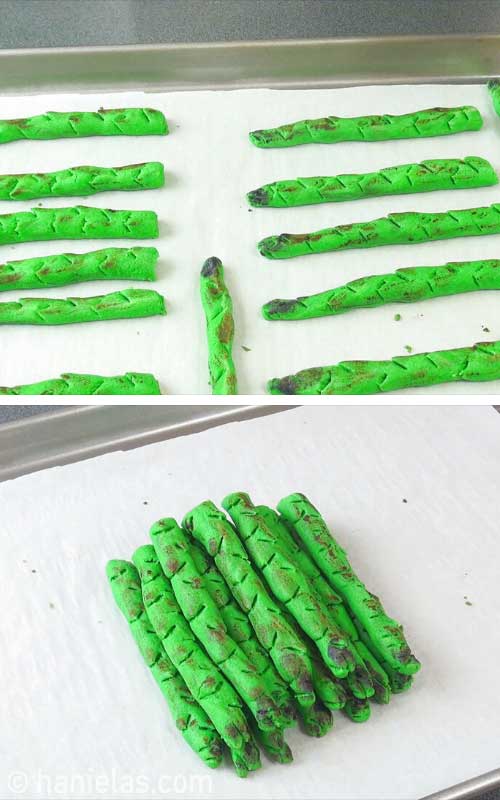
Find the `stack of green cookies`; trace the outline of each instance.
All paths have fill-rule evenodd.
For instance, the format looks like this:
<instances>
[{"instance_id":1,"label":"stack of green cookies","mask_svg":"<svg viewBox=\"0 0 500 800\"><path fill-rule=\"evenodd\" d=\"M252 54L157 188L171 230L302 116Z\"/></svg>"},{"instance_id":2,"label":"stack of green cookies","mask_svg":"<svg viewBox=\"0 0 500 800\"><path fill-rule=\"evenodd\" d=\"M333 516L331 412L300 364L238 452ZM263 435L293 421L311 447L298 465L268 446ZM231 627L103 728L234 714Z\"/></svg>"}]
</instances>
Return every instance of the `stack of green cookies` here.
<instances>
[{"instance_id":1,"label":"stack of green cookies","mask_svg":"<svg viewBox=\"0 0 500 800\"><path fill-rule=\"evenodd\" d=\"M392 695L409 689L420 666L404 637L402 626L385 612L379 599L369 592L352 567L343 548L335 541L319 512L302 493L283 498L275 509L254 505L247 494L239 492L227 496L221 503L228 516L210 501L204 501L185 515L181 528L173 518L160 519L151 529L152 544L139 547L130 561L112 560L107 564L107 574L116 603L127 620L133 636L165 698L177 726L190 746L210 768L221 765L225 745L241 778L260 767L259 746L270 759L284 764L294 760L283 733L298 721L305 734L320 738L333 727L333 711L341 710L351 721L364 722L370 717L370 702L388 704Z\"/></svg>"}]
</instances>

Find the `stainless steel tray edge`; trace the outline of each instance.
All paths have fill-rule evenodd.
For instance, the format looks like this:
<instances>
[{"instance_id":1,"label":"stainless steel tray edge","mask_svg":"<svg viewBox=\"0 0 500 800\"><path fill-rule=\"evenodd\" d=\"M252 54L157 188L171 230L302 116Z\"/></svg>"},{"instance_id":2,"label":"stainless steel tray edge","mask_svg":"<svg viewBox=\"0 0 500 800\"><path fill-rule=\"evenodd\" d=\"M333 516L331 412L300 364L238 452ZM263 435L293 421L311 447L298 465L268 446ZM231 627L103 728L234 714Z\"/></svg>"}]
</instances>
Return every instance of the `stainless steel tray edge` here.
<instances>
[{"instance_id":1,"label":"stainless steel tray edge","mask_svg":"<svg viewBox=\"0 0 500 800\"><path fill-rule=\"evenodd\" d=\"M353 39L283 40L248 42L27 49L0 51L0 93L33 93L44 91L114 91L136 89L145 90L228 89L258 87L281 88L344 86L364 84L481 81L500 73L500 34L462 36L403 36Z\"/></svg>"},{"instance_id":2,"label":"stainless steel tray edge","mask_svg":"<svg viewBox=\"0 0 500 800\"><path fill-rule=\"evenodd\" d=\"M112 406L77 406L4 424L0 428L0 481L12 479L28 473L74 462L117 450L126 450L184 435L189 435L219 425L246 420L286 410L296 406L221 406L207 405L185 406L151 406L145 411L143 406L121 406L119 411Z\"/></svg>"},{"instance_id":3,"label":"stainless steel tray edge","mask_svg":"<svg viewBox=\"0 0 500 800\"><path fill-rule=\"evenodd\" d=\"M471 800L479 795L496 789L500 787L500 768L499 768L449 788L427 796L420 800Z\"/></svg>"}]
</instances>

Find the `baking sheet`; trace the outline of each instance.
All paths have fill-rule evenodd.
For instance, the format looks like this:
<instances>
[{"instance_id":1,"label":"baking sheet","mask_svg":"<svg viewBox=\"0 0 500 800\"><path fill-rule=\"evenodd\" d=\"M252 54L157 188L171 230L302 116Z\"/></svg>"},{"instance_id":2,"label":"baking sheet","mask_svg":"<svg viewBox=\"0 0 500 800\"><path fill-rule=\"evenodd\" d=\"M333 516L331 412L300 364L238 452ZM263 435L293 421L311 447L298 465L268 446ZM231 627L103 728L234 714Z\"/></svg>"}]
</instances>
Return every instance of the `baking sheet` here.
<instances>
[{"instance_id":1,"label":"baking sheet","mask_svg":"<svg viewBox=\"0 0 500 800\"><path fill-rule=\"evenodd\" d=\"M266 418L240 423L124 453L116 453L0 484L4 549L0 569L4 613L0 629L3 679L0 700L0 797L13 797L12 776L20 775L25 797L153 797L161 783L165 790L175 781L187 797L365 800L412 800L498 767L500 696L496 689L500 654L498 574L498 502L499 417L487 407L366 408L322 407L295 409ZM265 762L262 771L241 782L227 766L215 772L205 770L175 730L159 691L144 666L107 586L103 568L110 557L127 557L147 539L148 528L159 516L180 516L200 500L245 488L257 502L274 503L283 495L299 488L318 504L370 588L380 593L387 608L404 623L409 640L424 665L411 692L394 698L389 707L373 707L371 721L358 726L336 713L336 729L322 740L313 740L294 730L287 734L296 761L286 768Z\"/></svg>"},{"instance_id":2,"label":"baking sheet","mask_svg":"<svg viewBox=\"0 0 500 800\"><path fill-rule=\"evenodd\" d=\"M119 165L151 159L164 161L168 185L159 191L100 194L90 198L62 198L43 201L44 206L63 206L77 203L116 208L152 208L158 212L161 224L159 277L155 288L167 296L168 317L43 328L5 326L0 337L0 384L10 385L56 376L65 371L117 374L127 371L151 371L159 378L164 394L203 394L209 392L204 325L198 294L198 272L205 258L215 254L223 259L234 303L236 323L235 356L241 394L264 393L267 379L309 367L354 358L380 359L406 353L406 345L414 352L467 345L500 337L499 297L493 291L354 312L338 317L296 322L267 322L260 317L260 306L274 297L289 297L321 291L368 273L381 273L405 266L441 264L445 261L500 257L500 236L495 236L308 256L285 261L269 261L259 255L255 243L264 236L285 231L304 232L358 220L369 220L397 210L441 211L500 202L500 187L442 192L291 209L255 209L250 212L245 199L246 191L280 178L370 170L427 158L483 156L500 171L500 120L495 116L485 85L428 85L285 91L267 90L59 95L2 98L2 117L19 117L48 110L92 109L125 105L152 105L165 111L172 133L169 137L109 138L13 143L0 148L0 172L49 171L77 164ZM463 104L478 105L486 123L481 131L431 139L300 147L280 150L259 150L248 143L248 130L326 114L401 113L432 106L453 106ZM31 243L1 247L1 260L70 251L81 252L106 246L127 246L127 240ZM52 296L88 296L114 290L125 284L98 282L21 294ZM500 381L478 384L455 384L412 390L416 393L489 394L500 391ZM36 203L1 203L0 212L27 209ZM18 292L2 294L0 301L17 298Z\"/></svg>"}]
</instances>

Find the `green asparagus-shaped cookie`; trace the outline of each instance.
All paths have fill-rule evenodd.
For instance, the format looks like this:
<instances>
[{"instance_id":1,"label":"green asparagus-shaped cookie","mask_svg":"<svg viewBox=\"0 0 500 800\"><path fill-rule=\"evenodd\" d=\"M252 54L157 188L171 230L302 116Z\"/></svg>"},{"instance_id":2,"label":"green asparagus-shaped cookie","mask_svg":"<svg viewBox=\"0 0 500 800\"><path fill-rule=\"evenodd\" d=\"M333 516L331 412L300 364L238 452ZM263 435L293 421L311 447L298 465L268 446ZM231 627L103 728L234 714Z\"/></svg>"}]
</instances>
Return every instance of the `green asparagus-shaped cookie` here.
<instances>
[{"instance_id":1,"label":"green asparagus-shaped cookie","mask_svg":"<svg viewBox=\"0 0 500 800\"><path fill-rule=\"evenodd\" d=\"M163 113L157 110L146 108L100 109L96 112L79 111L65 112L51 112L22 119L0 120L0 144L22 139L35 140L44 140L62 138L73 138L93 136L106 136L125 135L129 136L164 135L168 133L168 126Z\"/></svg>"},{"instance_id":2,"label":"green asparagus-shaped cookie","mask_svg":"<svg viewBox=\"0 0 500 800\"><path fill-rule=\"evenodd\" d=\"M378 597L369 592L363 583L353 570L345 552L332 536L319 512L303 494L296 493L283 498L278 505L279 512L293 524L306 550L320 568L334 590L339 592L347 606L365 628L375 649L390 665L393 669L404 674L411 675L418 671L420 664L412 653L403 633L403 628L397 621L387 616Z\"/></svg>"},{"instance_id":3,"label":"green asparagus-shaped cookie","mask_svg":"<svg viewBox=\"0 0 500 800\"><path fill-rule=\"evenodd\" d=\"M272 394L320 394L333 395L368 394L400 390L413 387L428 386L449 382L465 381L470 382L500 379L500 341L478 343L470 347L421 353L408 356L400 356L384 361L347 361L331 366L307 369L283 378L274 378L268 382L268 391Z\"/></svg>"},{"instance_id":4,"label":"green asparagus-shaped cookie","mask_svg":"<svg viewBox=\"0 0 500 800\"><path fill-rule=\"evenodd\" d=\"M146 545L135 551L133 560L141 579L143 599L149 619L167 654L185 681L192 695L204 710L231 751L238 773L244 776L247 771L259 768L260 764L259 754L246 720L239 696L226 680L216 665L209 659L193 634L178 605L169 582L163 573L153 546Z\"/></svg>"},{"instance_id":5,"label":"green asparagus-shaped cookie","mask_svg":"<svg viewBox=\"0 0 500 800\"><path fill-rule=\"evenodd\" d=\"M213 558L241 609L247 614L258 639L273 661L279 674L290 688L300 705L311 705L315 698L312 681L312 666L306 646L293 629L284 619L279 607L270 595L250 562L246 551L226 516L210 501L205 501L197 506L184 517L183 525Z\"/></svg>"},{"instance_id":6,"label":"green asparagus-shaped cookie","mask_svg":"<svg viewBox=\"0 0 500 800\"><path fill-rule=\"evenodd\" d=\"M48 197L88 196L101 192L110 191L130 191L160 188L164 185L164 169L162 164L158 162L145 163L112 168L91 166L80 166L49 173L35 173L0 175L0 200L29 200Z\"/></svg>"},{"instance_id":7,"label":"green asparagus-shaped cookie","mask_svg":"<svg viewBox=\"0 0 500 800\"><path fill-rule=\"evenodd\" d=\"M0 215L0 245L36 241L43 241L63 239L95 239L128 238L136 239L151 238L158 238L159 233L157 215L154 211L114 210L83 206L64 208L40 208Z\"/></svg>"},{"instance_id":8,"label":"green asparagus-shaped cookie","mask_svg":"<svg viewBox=\"0 0 500 800\"><path fill-rule=\"evenodd\" d=\"M278 729L270 731L264 731L256 726L252 726L256 740L267 755L269 759L280 764L287 764L293 762L293 755L291 750L284 738L283 732Z\"/></svg>"},{"instance_id":9,"label":"green asparagus-shaped cookie","mask_svg":"<svg viewBox=\"0 0 500 800\"><path fill-rule=\"evenodd\" d=\"M191 695L183 679L165 652L160 640L152 628L143 603L139 576L134 565L126 561L115 560L108 562L106 571L116 603L129 624L130 630L143 657L165 698L176 724L188 744L209 767L218 767L222 760L222 741L215 728L205 712Z\"/></svg>"},{"instance_id":10,"label":"green asparagus-shaped cookie","mask_svg":"<svg viewBox=\"0 0 500 800\"><path fill-rule=\"evenodd\" d=\"M489 81L487 85L496 114L500 116L500 82L497 78Z\"/></svg>"},{"instance_id":11,"label":"green asparagus-shaped cookie","mask_svg":"<svg viewBox=\"0 0 500 800\"><path fill-rule=\"evenodd\" d=\"M329 618L327 610L312 592L306 579L280 547L277 538L262 516L258 513L247 494L240 492L228 495L222 502L222 506L230 515L254 563L264 576L274 595L282 602L301 628L315 643L325 663L336 677L343 678L354 669L355 663L349 641L335 624Z\"/></svg>"},{"instance_id":12,"label":"green asparagus-shaped cookie","mask_svg":"<svg viewBox=\"0 0 500 800\"><path fill-rule=\"evenodd\" d=\"M79 298L53 299L34 297L0 303L0 324L45 325L54 325L111 320L125 318L134 318L166 314L165 302L163 297L155 291L131 288L131 289L115 292L100 296Z\"/></svg>"},{"instance_id":13,"label":"green asparagus-shaped cookie","mask_svg":"<svg viewBox=\"0 0 500 800\"><path fill-rule=\"evenodd\" d=\"M209 371L212 394L237 394L237 381L235 368L232 356L232 351L234 335L234 323L232 307L232 301L224 280L224 272L222 262L217 257L212 257L206 260L201 271L200 284L201 299L206 319Z\"/></svg>"},{"instance_id":14,"label":"green asparagus-shaped cookie","mask_svg":"<svg viewBox=\"0 0 500 800\"><path fill-rule=\"evenodd\" d=\"M274 128L254 131L249 134L251 143L261 148L287 147L310 143L335 143L345 141L379 141L412 138L420 138L447 135L464 131L476 131L482 127L482 117L477 108L470 106L463 106L454 108L438 108L426 109L403 115L375 115L347 118L332 116L316 119L300 121Z\"/></svg>"},{"instance_id":15,"label":"green asparagus-shaped cookie","mask_svg":"<svg viewBox=\"0 0 500 800\"><path fill-rule=\"evenodd\" d=\"M67 253L7 262L0 265L0 291L37 289L60 286L88 281L107 280L126 280L155 281L155 269L159 254L155 247L115 248L111 247L81 254Z\"/></svg>"},{"instance_id":16,"label":"green asparagus-shaped cookie","mask_svg":"<svg viewBox=\"0 0 500 800\"><path fill-rule=\"evenodd\" d=\"M482 290L500 290L500 259L463 262L452 262L437 266L403 268L391 273L361 277L346 284L317 294L291 299L275 299L265 304L262 309L263 315L267 320L300 320L340 314L353 309L375 307L394 302L408 303L432 298Z\"/></svg>"},{"instance_id":17,"label":"green asparagus-shaped cookie","mask_svg":"<svg viewBox=\"0 0 500 800\"><path fill-rule=\"evenodd\" d=\"M281 726L286 727L294 725L296 715L293 701L285 683L279 675L269 655L259 642L245 612L241 610L232 596L228 586L211 558L201 546L190 537L190 551L198 572L203 576L205 586L216 604L221 614L228 633L238 644L253 665L254 669L268 688L281 713Z\"/></svg>"},{"instance_id":18,"label":"green asparagus-shaped cookie","mask_svg":"<svg viewBox=\"0 0 500 800\"><path fill-rule=\"evenodd\" d=\"M375 693L370 673L371 671L365 663L357 647L359 639L357 631L343 606L340 596L333 592L319 569L304 550L296 543L284 519L279 517L274 510L265 506L256 506L255 509L260 518L264 520L268 528L272 532L276 545L285 556L287 560L293 562L295 568L299 570L309 586L309 590L320 602L323 609L323 614L328 616L340 630L343 636L349 643L349 647L354 659L355 667L346 677L347 684L354 695L362 699L370 697Z\"/></svg>"},{"instance_id":19,"label":"green asparagus-shaped cookie","mask_svg":"<svg viewBox=\"0 0 500 800\"><path fill-rule=\"evenodd\" d=\"M157 380L151 373L131 373L110 377L87 374L65 373L59 378L46 380L35 383L10 387L0 387L0 395L152 395L160 395L161 391Z\"/></svg>"},{"instance_id":20,"label":"green asparagus-shaped cookie","mask_svg":"<svg viewBox=\"0 0 500 800\"><path fill-rule=\"evenodd\" d=\"M321 701L317 700L312 706L305 708L301 708L299 712L299 718L304 731L307 735L319 738L324 736L333 728L333 716L331 712Z\"/></svg>"},{"instance_id":21,"label":"green asparagus-shaped cookie","mask_svg":"<svg viewBox=\"0 0 500 800\"><path fill-rule=\"evenodd\" d=\"M283 208L331 202L340 202L380 196L417 193L440 190L474 188L493 185L499 182L492 165L486 160L478 157L467 157L463 159L438 159L384 168L376 172L361 174L344 174L328 177L312 177L278 181L263 186L248 193L246 198L253 207L270 207Z\"/></svg>"},{"instance_id":22,"label":"green asparagus-shaped cookie","mask_svg":"<svg viewBox=\"0 0 500 800\"><path fill-rule=\"evenodd\" d=\"M272 730L283 725L281 714L266 685L250 660L229 633L219 610L206 587L204 579L198 570L190 553L189 540L173 518L166 518L157 522L151 529L151 536L156 553L165 574L171 584L177 601L194 634L203 645L208 655L224 674L238 692L262 730Z\"/></svg>"},{"instance_id":23,"label":"green asparagus-shaped cookie","mask_svg":"<svg viewBox=\"0 0 500 800\"><path fill-rule=\"evenodd\" d=\"M371 717L371 711L369 703L367 700L362 700L351 695L347 700L345 705L342 710L345 715L352 721L360 723L365 722Z\"/></svg>"},{"instance_id":24,"label":"green asparagus-shaped cookie","mask_svg":"<svg viewBox=\"0 0 500 800\"><path fill-rule=\"evenodd\" d=\"M438 240L500 233L500 203L491 206L432 213L408 212L391 213L387 216L367 222L357 222L303 234L282 234L265 238L258 243L260 254L270 259L281 259L317 253L400 244L414 244Z\"/></svg>"}]
</instances>

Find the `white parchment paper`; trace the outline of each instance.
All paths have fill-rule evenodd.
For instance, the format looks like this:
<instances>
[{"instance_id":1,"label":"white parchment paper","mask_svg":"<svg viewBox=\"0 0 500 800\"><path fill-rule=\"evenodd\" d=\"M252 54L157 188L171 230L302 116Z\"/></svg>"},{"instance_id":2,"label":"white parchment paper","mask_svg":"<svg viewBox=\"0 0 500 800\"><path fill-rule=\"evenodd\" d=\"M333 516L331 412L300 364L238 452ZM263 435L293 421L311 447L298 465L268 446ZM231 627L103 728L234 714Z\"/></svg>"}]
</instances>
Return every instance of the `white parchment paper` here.
<instances>
[{"instance_id":1,"label":"white parchment paper","mask_svg":"<svg viewBox=\"0 0 500 800\"><path fill-rule=\"evenodd\" d=\"M478 341L500 339L499 297L493 291L351 312L340 317L297 322L269 322L261 319L261 304L275 297L290 297L322 291L365 274L389 272L398 267L440 264L445 261L500 257L500 236L494 236L307 256L286 261L269 261L260 256L255 245L263 236L283 232L306 232L341 223L373 219L395 210L437 211L486 205L500 200L500 187L441 192L290 209L260 209L249 212L245 192L276 179L348 172L363 172L428 158L483 156L500 171L500 120L495 115L485 86L429 85L286 91L267 90L6 97L1 100L1 117L20 117L46 111L148 105L164 110L172 132L168 137L120 137L14 143L0 147L0 172L49 171L79 164L112 166L158 159L166 164L167 186L158 191L99 194L93 197L45 200L43 206L65 206L79 203L114 208L151 208L158 212L161 223L159 279L155 287L167 297L168 317L85 324L55 328L3 327L0 338L0 386L31 382L69 371L109 375L132 371L151 371L159 378L164 394L200 394L209 393L204 322L199 300L198 274L205 257L217 254L226 264L227 281L234 300L236 324L235 356L241 394L264 393L267 379L351 358L383 359L406 353L406 345L415 352L470 345ZM430 139L298 147L284 150L261 150L249 144L248 131L306 117L408 112L425 107L475 104L485 119L482 131ZM0 248L1 260L64 252L83 252L105 246L127 246L127 241L99 241L28 243ZM43 297L88 296L114 290L125 284L98 282L35 292ZM446 385L414 391L418 393L493 393L500 390L500 383ZM29 208L33 204L3 202L0 213ZM19 292L0 295L0 301L18 297Z\"/></svg>"},{"instance_id":2,"label":"white parchment paper","mask_svg":"<svg viewBox=\"0 0 500 800\"><path fill-rule=\"evenodd\" d=\"M412 800L498 767L500 600L498 589L498 467L500 452L500 417L488 407L365 408L321 407L296 409L123 453L117 453L0 484L2 547L0 582L3 599L0 629L2 688L0 695L0 797L13 797L12 775L24 775L24 797L154 797L176 781L186 797L341 800ZM338 712L333 732L317 741L294 730L286 734L296 759L291 766L264 764L262 770L242 782L227 765L214 772L204 768L176 731L163 698L144 665L108 587L104 570L108 558L127 558L148 539L148 529L157 518L171 514L179 519L189 508L209 496L218 503L227 492L247 489L256 502L274 504L285 494L301 489L319 506L369 588L380 594L388 611L404 623L407 636L423 665L411 691L395 697L387 707L373 706L370 722L357 726ZM204 790L200 790L196 775L204 778Z\"/></svg>"}]
</instances>

